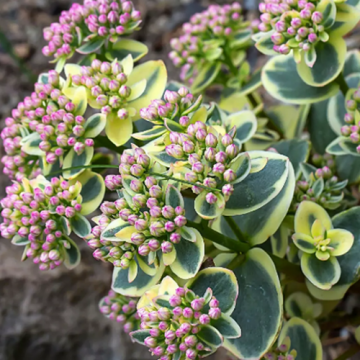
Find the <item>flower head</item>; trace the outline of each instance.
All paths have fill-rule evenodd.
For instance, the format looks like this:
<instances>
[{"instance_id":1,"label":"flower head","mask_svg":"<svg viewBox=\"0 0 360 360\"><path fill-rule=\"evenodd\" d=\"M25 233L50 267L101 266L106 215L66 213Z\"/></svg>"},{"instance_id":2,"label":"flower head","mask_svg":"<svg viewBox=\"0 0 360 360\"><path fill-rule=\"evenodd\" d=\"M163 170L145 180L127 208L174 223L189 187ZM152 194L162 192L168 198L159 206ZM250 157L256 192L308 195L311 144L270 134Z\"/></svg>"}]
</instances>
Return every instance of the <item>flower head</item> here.
<instances>
[{"instance_id":1,"label":"flower head","mask_svg":"<svg viewBox=\"0 0 360 360\"><path fill-rule=\"evenodd\" d=\"M123 325L123 328L126 333L133 331L138 330L140 325L140 318L137 312L137 306L138 298L134 298L121 295L112 290L108 291L108 295L101 300L99 306L100 312L111 320L113 320Z\"/></svg>"},{"instance_id":2,"label":"flower head","mask_svg":"<svg viewBox=\"0 0 360 360\"><path fill-rule=\"evenodd\" d=\"M76 246L68 236L72 220L82 209L82 198L80 194L81 185L78 181L73 185L61 178L53 178L50 183L44 178L40 176L30 182L25 179L20 183L16 181L10 186L6 188L7 196L1 200L3 222L0 225L0 229L2 237L11 239L14 244L25 245L24 259L29 258L43 270L53 269L64 262L66 249Z\"/></svg>"},{"instance_id":3,"label":"flower head","mask_svg":"<svg viewBox=\"0 0 360 360\"><path fill-rule=\"evenodd\" d=\"M84 0L83 5L77 4L73 4L68 11L62 11L58 22L53 23L43 31L44 39L49 43L43 49L44 56L53 56L57 59L63 58L70 59L76 50L82 53L83 51L81 46L90 42L96 42L103 46L105 41L116 42L119 37L130 34L135 30L139 29L141 22L141 13L135 9L131 1L125 1L115 0L111 2L100 0ZM83 39L80 45L79 38Z\"/></svg>"}]
</instances>

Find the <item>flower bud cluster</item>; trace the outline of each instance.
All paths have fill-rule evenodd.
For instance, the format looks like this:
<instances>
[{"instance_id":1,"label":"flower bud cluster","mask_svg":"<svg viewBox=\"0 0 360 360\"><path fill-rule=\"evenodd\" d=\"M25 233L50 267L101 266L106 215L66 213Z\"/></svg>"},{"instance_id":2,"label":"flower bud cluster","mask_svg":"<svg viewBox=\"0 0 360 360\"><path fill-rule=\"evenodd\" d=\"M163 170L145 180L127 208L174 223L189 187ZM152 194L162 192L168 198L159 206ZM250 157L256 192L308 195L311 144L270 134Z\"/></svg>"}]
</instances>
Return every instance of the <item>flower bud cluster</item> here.
<instances>
[{"instance_id":1,"label":"flower bud cluster","mask_svg":"<svg viewBox=\"0 0 360 360\"><path fill-rule=\"evenodd\" d=\"M26 257L32 259L34 263L39 265L39 270L46 270L53 269L63 263L64 259L64 250L70 246L67 235L68 235L69 220L81 211L82 207L81 186L79 182L73 185L61 178L52 178L51 183L47 182L44 187L29 184L26 180L23 183L15 182L10 186L6 188L7 196L1 200L3 222L0 225L1 236L14 241L22 239L26 246ZM35 181L41 181L46 179L38 177Z\"/></svg>"},{"instance_id":2,"label":"flower bud cluster","mask_svg":"<svg viewBox=\"0 0 360 360\"><path fill-rule=\"evenodd\" d=\"M203 325L211 325L212 320L218 320L221 316L221 311L219 307L219 302L215 297L211 297L211 290L208 290L210 296L202 297L197 296L190 290L182 288L177 288L174 296L171 296L169 301L171 308L158 308L151 305L138 310L141 320L141 329L146 329L150 330L150 336L145 339L144 343L150 350L151 354L161 360L171 360L176 352L180 351L182 354L181 358L192 360L199 359L199 352L212 351L209 347L201 341L197 335L201 330Z\"/></svg>"},{"instance_id":3,"label":"flower bud cluster","mask_svg":"<svg viewBox=\"0 0 360 360\"><path fill-rule=\"evenodd\" d=\"M327 167L334 173L336 172L336 167L335 156L327 153L323 154L323 155L315 153L315 154L312 155L311 160L314 165L318 168L322 168Z\"/></svg>"},{"instance_id":4,"label":"flower bud cluster","mask_svg":"<svg viewBox=\"0 0 360 360\"><path fill-rule=\"evenodd\" d=\"M170 139L171 144L166 146L166 151L168 155L180 160L187 161L191 166L191 171L186 172L184 176L186 181L191 182L196 184L191 189L195 194L199 194L204 191L208 191L206 196L206 200L210 205L215 203L219 200L214 193L221 190L227 201L234 190L232 183L236 180L236 173L231 167L231 162L240 152L239 146L234 141L235 132L233 130L232 135L228 133L224 135L214 135L213 129L202 122L198 121L189 125L186 133L182 133L170 132ZM209 191L196 185L199 184L214 189L214 192Z\"/></svg>"},{"instance_id":5,"label":"flower bud cluster","mask_svg":"<svg viewBox=\"0 0 360 360\"><path fill-rule=\"evenodd\" d=\"M44 152L46 164L54 164L58 158L64 156L72 147L79 156L84 151L86 147L93 147L94 143L93 139L83 137L86 128L84 128L85 120L84 116L76 116L76 105L62 93L59 74L52 69L48 74L48 84L38 83L35 84L35 91L28 97L18 104L17 108L12 110L12 118L6 118L6 125L1 134L7 155L2 160L10 176L14 177L17 172L23 173L22 168L25 164L27 157L21 149L22 146L20 134L21 129L27 134L38 133L41 140L38 146L40 150Z\"/></svg>"},{"instance_id":6,"label":"flower bud cluster","mask_svg":"<svg viewBox=\"0 0 360 360\"><path fill-rule=\"evenodd\" d=\"M92 61L91 66L83 66L81 69L81 75L72 75L72 84L76 86L83 86L88 89L89 101L94 104L95 107L102 109L102 113L107 114L116 111L120 120L128 119L129 115L126 105L127 99L131 93L131 88L126 85L128 79L120 62L116 61L110 63L101 61L96 59Z\"/></svg>"},{"instance_id":7,"label":"flower bud cluster","mask_svg":"<svg viewBox=\"0 0 360 360\"><path fill-rule=\"evenodd\" d=\"M181 68L181 78L183 81L188 80L190 85L194 81L194 77L197 73L198 69L197 67L205 62L207 57L209 62L214 59L213 54L223 47L227 43L232 40L238 31L246 26L242 21L241 10L241 6L237 1L230 5L228 4L223 6L217 5L212 5L205 11L196 14L191 17L190 22L184 24L182 29L184 33L178 38L173 38L170 43L173 50L169 55L174 65Z\"/></svg>"},{"instance_id":8,"label":"flower bud cluster","mask_svg":"<svg viewBox=\"0 0 360 360\"><path fill-rule=\"evenodd\" d=\"M150 165L150 159L143 149L137 147L133 150L127 150L122 154L119 169L121 175L110 175L104 180L110 190L117 190L122 197L114 202L104 202L100 208L103 214L98 221L99 225L92 229L92 234L86 238L88 245L95 250L93 256L99 260L108 261L121 268L126 269L130 266L131 261L136 253L143 257L160 250L164 253L170 253L181 238L180 232L182 227L186 225L185 209L180 206L175 208L165 204L165 190L160 181L152 176L148 176ZM119 241L113 242L103 238L101 234L111 222L120 218L135 229L131 236L131 243Z\"/></svg>"},{"instance_id":9,"label":"flower bud cluster","mask_svg":"<svg viewBox=\"0 0 360 360\"><path fill-rule=\"evenodd\" d=\"M3 173L13 180L20 181L25 178L32 179L41 174L41 170L39 166L39 161L33 157L22 151L22 134L21 132L22 128L21 119L17 118L17 113L13 112L14 118L9 117L5 119L5 126L1 132L1 137L3 141L4 149L6 154L1 159L3 166Z\"/></svg>"},{"instance_id":10,"label":"flower bud cluster","mask_svg":"<svg viewBox=\"0 0 360 360\"><path fill-rule=\"evenodd\" d=\"M316 8L319 1L297 0L266 0L258 5L261 13L259 28L260 32L276 31L272 34L271 39L274 44L273 50L281 54L288 54L291 49L300 49L304 51L309 51L320 41L326 42L330 38L324 26L324 14Z\"/></svg>"},{"instance_id":11,"label":"flower bud cluster","mask_svg":"<svg viewBox=\"0 0 360 360\"><path fill-rule=\"evenodd\" d=\"M79 39L83 39L83 43L92 39L107 39L112 42L116 42L120 36L127 35L138 29L141 22L141 13L135 9L132 1L118 0L84 0L83 5L79 4L72 4L71 8L67 11L63 11L60 16L59 22L52 23L50 27L45 28L43 32L44 38L49 44L42 49L45 56L53 56L56 58L64 57L69 59L73 54L82 44L79 44Z\"/></svg>"},{"instance_id":12,"label":"flower bud cluster","mask_svg":"<svg viewBox=\"0 0 360 360\"><path fill-rule=\"evenodd\" d=\"M295 211L302 201L312 201L317 203L323 207L329 209L336 209L341 205L344 197L344 190L348 182L340 182L333 172L327 165L321 168L318 168L315 172L311 174L309 180L299 180L296 185L295 191L291 208ZM323 179L323 183L324 185L321 192L318 192L319 184L318 179Z\"/></svg>"},{"instance_id":13,"label":"flower bud cluster","mask_svg":"<svg viewBox=\"0 0 360 360\"><path fill-rule=\"evenodd\" d=\"M360 104L360 88L353 92L345 104L347 113L344 115L344 120L347 125L342 126L341 131L342 136L346 137L353 143L357 145L356 149L359 154L360 152L360 122L357 115L359 114Z\"/></svg>"},{"instance_id":14,"label":"flower bud cluster","mask_svg":"<svg viewBox=\"0 0 360 360\"><path fill-rule=\"evenodd\" d=\"M202 96L196 97L192 94L189 91L186 87L182 87L177 91L166 90L164 96L164 100L152 100L149 107L141 109L140 112L141 117L146 120L155 124L164 124L165 120L168 119L176 121L185 128L189 125L191 120L188 115L192 112L196 111L202 105Z\"/></svg>"},{"instance_id":15,"label":"flower bud cluster","mask_svg":"<svg viewBox=\"0 0 360 360\"><path fill-rule=\"evenodd\" d=\"M126 333L133 331L138 330L140 325L140 318L137 312L137 307L138 299L121 295L110 289L107 296L102 299L99 305L100 312L107 317L112 320L114 320L123 325L123 328Z\"/></svg>"},{"instance_id":16,"label":"flower bud cluster","mask_svg":"<svg viewBox=\"0 0 360 360\"><path fill-rule=\"evenodd\" d=\"M280 345L275 349L271 352L266 353L262 359L263 360L295 360L297 356L297 351L293 349L293 350L290 351L291 342L289 337L286 337L282 343L281 345Z\"/></svg>"}]
</instances>

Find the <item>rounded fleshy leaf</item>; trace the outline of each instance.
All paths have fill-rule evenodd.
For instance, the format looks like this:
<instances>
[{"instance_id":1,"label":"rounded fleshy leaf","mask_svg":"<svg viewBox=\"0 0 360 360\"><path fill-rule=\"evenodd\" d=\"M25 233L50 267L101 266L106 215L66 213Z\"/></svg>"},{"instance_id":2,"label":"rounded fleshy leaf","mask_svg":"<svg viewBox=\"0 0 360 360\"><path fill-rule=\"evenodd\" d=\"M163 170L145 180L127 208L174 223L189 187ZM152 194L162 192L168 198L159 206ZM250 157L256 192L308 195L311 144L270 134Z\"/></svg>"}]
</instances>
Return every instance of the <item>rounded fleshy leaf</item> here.
<instances>
[{"instance_id":1,"label":"rounded fleshy leaf","mask_svg":"<svg viewBox=\"0 0 360 360\"><path fill-rule=\"evenodd\" d=\"M74 233L81 238L83 238L90 234L91 230L91 226L89 222L84 216L80 214L76 214L74 217L70 218L70 222L71 228Z\"/></svg>"},{"instance_id":2,"label":"rounded fleshy leaf","mask_svg":"<svg viewBox=\"0 0 360 360\"><path fill-rule=\"evenodd\" d=\"M320 154L324 154L329 144L337 137L333 130L329 124L328 109L329 104L333 98L329 100L325 100L311 105L309 116L309 120L308 129L310 133L310 138L313 148L316 152ZM335 114L331 114L331 117L336 115Z\"/></svg>"},{"instance_id":3,"label":"rounded fleshy leaf","mask_svg":"<svg viewBox=\"0 0 360 360\"><path fill-rule=\"evenodd\" d=\"M69 245L69 247L63 249L64 261L64 265L70 270L74 269L77 265L78 266L81 260L81 254L79 249L75 242L69 238L67 241Z\"/></svg>"},{"instance_id":4,"label":"rounded fleshy leaf","mask_svg":"<svg viewBox=\"0 0 360 360\"><path fill-rule=\"evenodd\" d=\"M346 42L341 36L331 36L329 41L325 42L319 42L315 48L317 56L316 61L312 67L309 67L305 62L304 56L299 64L297 64L297 69L300 76L303 81L310 86L321 87L333 81L341 72L344 66L346 55Z\"/></svg>"},{"instance_id":5,"label":"rounded fleshy leaf","mask_svg":"<svg viewBox=\"0 0 360 360\"><path fill-rule=\"evenodd\" d=\"M350 32L358 23L360 19L360 14L359 10L355 7L345 3L338 3L336 6L336 15L335 22L331 29L331 36L343 36Z\"/></svg>"},{"instance_id":6,"label":"rounded fleshy leaf","mask_svg":"<svg viewBox=\"0 0 360 360\"><path fill-rule=\"evenodd\" d=\"M140 297L150 288L158 283L162 276L165 268L164 264L161 263L158 268L157 273L153 276L147 274L138 266L138 272L136 277L130 284L128 280L129 274L129 269L125 270L117 267L114 268L112 282L112 288L114 291L126 296ZM137 258L135 257L135 262L137 262Z\"/></svg>"},{"instance_id":7,"label":"rounded fleshy leaf","mask_svg":"<svg viewBox=\"0 0 360 360\"><path fill-rule=\"evenodd\" d=\"M346 77L353 74L360 73L360 51L356 49L347 52L346 60L345 61L344 70L343 72L345 77Z\"/></svg>"},{"instance_id":8,"label":"rounded fleshy leaf","mask_svg":"<svg viewBox=\"0 0 360 360\"><path fill-rule=\"evenodd\" d=\"M154 127L148 130L143 131L143 132L132 134L132 137L136 139L144 141L148 141L156 139L167 132L167 129L163 126L154 126Z\"/></svg>"},{"instance_id":9,"label":"rounded fleshy leaf","mask_svg":"<svg viewBox=\"0 0 360 360\"><path fill-rule=\"evenodd\" d=\"M313 305L311 298L306 294L301 292L296 292L294 293L293 293L286 299L285 304L286 313L291 317L299 317L301 318L309 316L309 310L312 309Z\"/></svg>"},{"instance_id":10,"label":"rounded fleshy leaf","mask_svg":"<svg viewBox=\"0 0 360 360\"><path fill-rule=\"evenodd\" d=\"M285 56L283 55L279 55L269 60L262 70L262 81L265 88L273 97L281 101L294 104L305 104L314 103L332 97L338 92L339 88L337 84L333 83L320 87L311 86L304 82L297 72L297 67L292 55Z\"/></svg>"},{"instance_id":11,"label":"rounded fleshy leaf","mask_svg":"<svg viewBox=\"0 0 360 360\"><path fill-rule=\"evenodd\" d=\"M281 154L287 156L290 160L293 166L296 178L300 178L299 177L301 173L300 164L307 161L310 151L310 144L308 141L296 139L288 140L281 141L277 143L272 146L274 148Z\"/></svg>"},{"instance_id":12,"label":"rounded fleshy leaf","mask_svg":"<svg viewBox=\"0 0 360 360\"><path fill-rule=\"evenodd\" d=\"M21 144L22 146L21 150L30 155L38 156L42 156L46 154L45 153L44 151L40 150L39 145L42 141L40 137L40 134L36 132L33 133L25 137L21 140Z\"/></svg>"},{"instance_id":13,"label":"rounded fleshy leaf","mask_svg":"<svg viewBox=\"0 0 360 360\"><path fill-rule=\"evenodd\" d=\"M285 139L292 139L300 136L303 130L306 123L306 119L311 105L302 105L301 107L297 107L290 105L279 105L271 107L267 110L267 114L270 118L271 121L278 130L283 134Z\"/></svg>"},{"instance_id":14,"label":"rounded fleshy leaf","mask_svg":"<svg viewBox=\"0 0 360 360\"><path fill-rule=\"evenodd\" d=\"M274 45L273 40L272 42L271 36L273 35L274 31L270 31L266 33L260 33L255 35L259 40L256 41L255 46L260 52L266 55L271 56L277 55L278 53L273 49Z\"/></svg>"},{"instance_id":15,"label":"rounded fleshy leaf","mask_svg":"<svg viewBox=\"0 0 360 360\"><path fill-rule=\"evenodd\" d=\"M69 168L75 168L77 169L68 170L63 172L64 179L74 179L78 175L82 173L86 169L82 168L77 168L79 167L86 166L90 164L93 157L94 151L94 147L86 147L82 154L78 155L73 148L71 149L64 159L63 168L65 170Z\"/></svg>"},{"instance_id":16,"label":"rounded fleshy leaf","mask_svg":"<svg viewBox=\"0 0 360 360\"><path fill-rule=\"evenodd\" d=\"M113 112L107 115L106 130L106 134L110 141L116 145L116 146L120 146L125 144L131 137L133 130L133 125L131 117L123 120L118 117L116 113Z\"/></svg>"},{"instance_id":17,"label":"rounded fleshy leaf","mask_svg":"<svg viewBox=\"0 0 360 360\"><path fill-rule=\"evenodd\" d=\"M175 261L170 266L172 271L179 277L183 279L187 279L191 278L195 276L199 270L203 261L205 253L205 248L204 241L200 233L195 229L191 229L196 235L196 241L194 242L188 241L182 238L178 244L174 244L176 255Z\"/></svg>"},{"instance_id":18,"label":"rounded fleshy leaf","mask_svg":"<svg viewBox=\"0 0 360 360\"><path fill-rule=\"evenodd\" d=\"M259 69L252 74L250 78L241 88L237 93L239 97L247 95L253 92L258 88L261 86L261 72Z\"/></svg>"},{"instance_id":19,"label":"rounded fleshy leaf","mask_svg":"<svg viewBox=\"0 0 360 360\"><path fill-rule=\"evenodd\" d=\"M196 336L204 343L209 346L213 349L216 349L223 345L223 337L217 329L209 325L205 325L201 326L201 330L198 332Z\"/></svg>"},{"instance_id":20,"label":"rounded fleshy leaf","mask_svg":"<svg viewBox=\"0 0 360 360\"><path fill-rule=\"evenodd\" d=\"M319 205L313 202L307 201L302 201L297 211L295 217L295 233L299 233L311 236L311 228L315 220L319 220L325 228L326 230L330 230L332 227L332 223L330 218L326 210Z\"/></svg>"},{"instance_id":21,"label":"rounded fleshy leaf","mask_svg":"<svg viewBox=\"0 0 360 360\"><path fill-rule=\"evenodd\" d=\"M234 185L234 192L230 198L226 203L226 207L223 215L228 216L241 215L249 213L256 210L265 205L277 196L283 188L289 175L289 160L285 156L271 152L251 151L249 154L251 158L256 158L261 157L268 158L268 161L264 169L259 172L249 174L242 182Z\"/></svg>"},{"instance_id":22,"label":"rounded fleshy leaf","mask_svg":"<svg viewBox=\"0 0 360 360\"><path fill-rule=\"evenodd\" d=\"M238 283L234 274L232 271L224 268L218 268L214 267L205 269L199 272L194 279L191 279L185 286L189 289L195 292L196 295L203 296L208 288L211 288L213 295L219 302L219 306L222 312L229 315L233 312L239 291Z\"/></svg>"},{"instance_id":23,"label":"rounded fleshy leaf","mask_svg":"<svg viewBox=\"0 0 360 360\"><path fill-rule=\"evenodd\" d=\"M290 232L288 228L283 224L282 224L278 230L271 236L270 240L272 251L273 254L281 258L284 258L287 252L289 244Z\"/></svg>"},{"instance_id":24,"label":"rounded fleshy leaf","mask_svg":"<svg viewBox=\"0 0 360 360\"><path fill-rule=\"evenodd\" d=\"M103 114L98 113L100 114L95 114L89 118L86 122L84 126L85 132L83 136L86 138L94 138L100 134L104 129L106 125L106 116Z\"/></svg>"},{"instance_id":25,"label":"rounded fleshy leaf","mask_svg":"<svg viewBox=\"0 0 360 360\"><path fill-rule=\"evenodd\" d=\"M237 339L226 339L224 343L224 347L239 358L247 360L261 358L268 350L274 342L280 329L282 321L283 297L280 283L275 266L270 257L261 249L255 248L247 252L243 261L234 271L239 283L240 291L232 317L240 327L243 335ZM261 304L261 311L259 311L259 304Z\"/></svg>"},{"instance_id":26,"label":"rounded fleshy leaf","mask_svg":"<svg viewBox=\"0 0 360 360\"><path fill-rule=\"evenodd\" d=\"M291 203L295 185L295 179L292 167L289 170L289 176L284 187L276 197L268 203L260 208L250 213L232 217L240 229L246 240L253 246L264 243L268 238L276 232L284 219ZM210 226L214 229L230 237L236 237L223 217L220 217Z\"/></svg>"},{"instance_id":27,"label":"rounded fleshy leaf","mask_svg":"<svg viewBox=\"0 0 360 360\"><path fill-rule=\"evenodd\" d=\"M353 245L354 241L354 237L349 231L341 229L332 229L328 231L327 232L327 238L331 239L330 245L334 250L331 251L331 255L334 256L340 256L345 254L350 250Z\"/></svg>"},{"instance_id":28,"label":"rounded fleshy leaf","mask_svg":"<svg viewBox=\"0 0 360 360\"><path fill-rule=\"evenodd\" d=\"M230 168L235 172L236 176L236 180L233 181L232 184L235 184L240 182L243 181L250 172L252 168L250 157L248 153L240 153L230 164Z\"/></svg>"},{"instance_id":29,"label":"rounded fleshy leaf","mask_svg":"<svg viewBox=\"0 0 360 360\"><path fill-rule=\"evenodd\" d=\"M113 61L115 59L121 60L130 54L135 62L139 60L143 57L148 53L148 47L144 44L135 40L129 39L122 39L115 43L112 48L110 52L106 52L106 57L109 61Z\"/></svg>"},{"instance_id":30,"label":"rounded fleshy leaf","mask_svg":"<svg viewBox=\"0 0 360 360\"><path fill-rule=\"evenodd\" d=\"M349 184L357 183L360 182L360 158L349 155L343 155L345 156L340 156L336 157L336 164L337 172L339 175L340 179L344 179L348 180Z\"/></svg>"},{"instance_id":31,"label":"rounded fleshy leaf","mask_svg":"<svg viewBox=\"0 0 360 360\"><path fill-rule=\"evenodd\" d=\"M129 106L136 109L137 113L133 120L135 121L141 118L139 114L140 109L146 107L150 104L151 100L161 98L165 89L167 81L167 71L165 65L162 61L149 61L134 68L134 69L128 79L127 86L131 87L135 84L144 79L147 81L145 90L139 98L130 102Z\"/></svg>"},{"instance_id":32,"label":"rounded fleshy leaf","mask_svg":"<svg viewBox=\"0 0 360 360\"><path fill-rule=\"evenodd\" d=\"M220 71L221 67L221 62L212 62L214 63L209 63L204 66L196 77L192 85L191 90L194 94L201 92L203 90L212 83Z\"/></svg>"},{"instance_id":33,"label":"rounded fleshy leaf","mask_svg":"<svg viewBox=\"0 0 360 360\"><path fill-rule=\"evenodd\" d=\"M87 42L83 45L79 47L76 51L81 54L85 54L83 55L94 53L98 51L104 44L105 43L105 39L98 37L94 37L94 38Z\"/></svg>"},{"instance_id":34,"label":"rounded fleshy leaf","mask_svg":"<svg viewBox=\"0 0 360 360\"><path fill-rule=\"evenodd\" d=\"M309 254L313 254L316 252L315 243L314 239L311 236L300 233L295 233L292 237L293 240L296 246L302 251Z\"/></svg>"},{"instance_id":35,"label":"rounded fleshy leaf","mask_svg":"<svg viewBox=\"0 0 360 360\"><path fill-rule=\"evenodd\" d=\"M165 197L165 204L173 207L174 209L179 206L182 207L184 207L184 201L183 197L180 192L176 187L172 185L168 185L166 190Z\"/></svg>"},{"instance_id":36,"label":"rounded fleshy leaf","mask_svg":"<svg viewBox=\"0 0 360 360\"><path fill-rule=\"evenodd\" d=\"M222 314L220 318L216 320L212 320L211 322L211 326L215 327L224 338L234 339L235 338L239 338L241 335L241 331L240 327L229 315L223 314Z\"/></svg>"},{"instance_id":37,"label":"rounded fleshy leaf","mask_svg":"<svg viewBox=\"0 0 360 360\"><path fill-rule=\"evenodd\" d=\"M145 345L145 339L148 337L150 337L150 330L136 330L138 331L131 332L130 335L133 342L143 345Z\"/></svg>"},{"instance_id":38,"label":"rounded fleshy leaf","mask_svg":"<svg viewBox=\"0 0 360 360\"><path fill-rule=\"evenodd\" d=\"M121 241L116 235L118 233L123 229L132 226L128 223L120 218L111 222L105 229L101 234L101 238L105 239L105 240L114 242Z\"/></svg>"},{"instance_id":39,"label":"rounded fleshy leaf","mask_svg":"<svg viewBox=\"0 0 360 360\"><path fill-rule=\"evenodd\" d=\"M77 88L76 89L72 97L71 98L72 101L75 106L74 114L83 116L87 108L87 92L85 87L81 86Z\"/></svg>"},{"instance_id":40,"label":"rounded fleshy leaf","mask_svg":"<svg viewBox=\"0 0 360 360\"><path fill-rule=\"evenodd\" d=\"M12 238L11 242L13 245L18 246L24 246L30 244L30 242L27 237L20 237L19 235L16 235Z\"/></svg>"},{"instance_id":41,"label":"rounded fleshy leaf","mask_svg":"<svg viewBox=\"0 0 360 360\"><path fill-rule=\"evenodd\" d=\"M204 191L196 197L194 206L197 213L200 216L204 219L213 219L219 216L223 213L225 206L225 200L221 193L214 193L215 197L216 195L217 201L213 204L209 204L206 200L206 198L207 192Z\"/></svg>"},{"instance_id":42,"label":"rounded fleshy leaf","mask_svg":"<svg viewBox=\"0 0 360 360\"><path fill-rule=\"evenodd\" d=\"M309 281L314 285L320 289L324 290L328 290L339 281L341 273L341 269L338 261L336 257L331 257L325 261L319 260L315 254L311 254L303 253L301 257L301 267L302 271Z\"/></svg>"},{"instance_id":43,"label":"rounded fleshy leaf","mask_svg":"<svg viewBox=\"0 0 360 360\"><path fill-rule=\"evenodd\" d=\"M255 133L257 129L257 122L256 117L252 111L242 111L230 115L226 120L226 125L228 125L230 129L235 126L237 130L235 138L239 140L242 143L248 141Z\"/></svg>"},{"instance_id":44,"label":"rounded fleshy leaf","mask_svg":"<svg viewBox=\"0 0 360 360\"><path fill-rule=\"evenodd\" d=\"M80 193L82 197L82 206L81 215L88 215L95 211L100 205L103 200L105 193L106 189L103 177L99 174L93 172L89 170L86 170L77 177L75 181L73 180L69 183L74 183L78 181L82 184L82 188Z\"/></svg>"},{"instance_id":45,"label":"rounded fleshy leaf","mask_svg":"<svg viewBox=\"0 0 360 360\"><path fill-rule=\"evenodd\" d=\"M283 342L286 337L290 337L291 348L297 351L296 360L323 360L323 352L321 342L316 332L312 326L304 320L294 317L287 322L284 326L280 334L278 341L279 346Z\"/></svg>"}]
</instances>

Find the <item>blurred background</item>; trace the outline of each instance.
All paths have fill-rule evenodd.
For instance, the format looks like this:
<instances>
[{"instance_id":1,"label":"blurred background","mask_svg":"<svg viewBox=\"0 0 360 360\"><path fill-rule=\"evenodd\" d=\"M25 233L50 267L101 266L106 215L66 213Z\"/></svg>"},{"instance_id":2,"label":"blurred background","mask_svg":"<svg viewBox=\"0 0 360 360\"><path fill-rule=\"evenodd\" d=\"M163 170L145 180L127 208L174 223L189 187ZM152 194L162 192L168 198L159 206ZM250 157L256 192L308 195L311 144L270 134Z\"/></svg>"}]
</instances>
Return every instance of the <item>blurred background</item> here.
<instances>
[{"instance_id":1,"label":"blurred background","mask_svg":"<svg viewBox=\"0 0 360 360\"><path fill-rule=\"evenodd\" d=\"M145 348L131 343L127 335L123 334L120 326L103 317L98 310L98 302L110 289L112 266L94 260L89 249L82 243L82 264L71 272L63 267L50 272L42 273L30 262L20 263L22 249L11 245L9 240L0 239L0 360L146 360L151 358ZM0 128L17 103L33 91L33 84L38 74L53 68L42 54L41 50L45 43L42 37L42 29L58 19L61 11L67 10L73 1L69 0L0 0ZM202 10L211 3L223 4L229 1L187 0L133 0L137 8L142 12L144 21L142 30L135 34L136 39L145 43L149 48L150 52L146 59L161 59L166 62L170 79L178 81L178 72L167 58L169 50L169 41L178 31L181 25L193 14ZM333 359L346 342L347 333L339 333L339 337L325 344L327 355L326 359ZM246 12L256 13L257 0L245 0L242 4ZM5 188L8 184L8 179L0 174L0 196L3 197ZM208 360L228 360L227 355L221 351ZM351 297L344 305L350 309L358 302L359 297ZM258 58L254 50L252 60L257 62ZM0 157L4 150L0 147Z\"/></svg>"}]
</instances>

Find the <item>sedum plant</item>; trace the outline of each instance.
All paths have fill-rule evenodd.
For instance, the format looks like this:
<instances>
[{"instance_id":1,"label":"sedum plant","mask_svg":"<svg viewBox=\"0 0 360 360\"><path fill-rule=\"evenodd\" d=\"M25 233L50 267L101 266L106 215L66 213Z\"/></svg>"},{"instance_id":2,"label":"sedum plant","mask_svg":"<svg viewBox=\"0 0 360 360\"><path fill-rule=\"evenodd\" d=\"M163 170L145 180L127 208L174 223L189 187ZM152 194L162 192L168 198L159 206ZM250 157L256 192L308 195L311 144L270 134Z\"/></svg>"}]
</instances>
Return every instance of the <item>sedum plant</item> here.
<instances>
[{"instance_id":1,"label":"sedum plant","mask_svg":"<svg viewBox=\"0 0 360 360\"><path fill-rule=\"evenodd\" d=\"M222 346L232 358L248 360L322 360L323 352L320 338L335 336L340 315L336 307L359 280L360 214L358 189L360 181L359 138L359 114L360 54L357 50L347 51L346 42L360 18L359 6L356 2L320 1L266 1L259 6L259 20L251 21L243 14L240 4L214 5L191 17L171 44L170 58L180 69L181 83L168 80L166 67L161 60L137 63L149 52L144 44L127 37L141 27L141 14L129 0L85 0L61 14L59 21L44 30L44 55L52 57L55 69L40 74L32 92L13 110L1 133L5 152L3 157L4 173L12 182L1 202L1 235L15 245L24 247L22 261L29 259L42 270L52 270L63 264L71 270L80 263L79 238L93 251L93 257L113 269L111 289L99 304L100 313L120 324L133 341L144 345L155 358L162 360L196 360L213 354ZM274 55L258 70L247 53L254 46L265 55ZM357 344L337 359L344 359L360 349Z\"/></svg>"}]
</instances>

